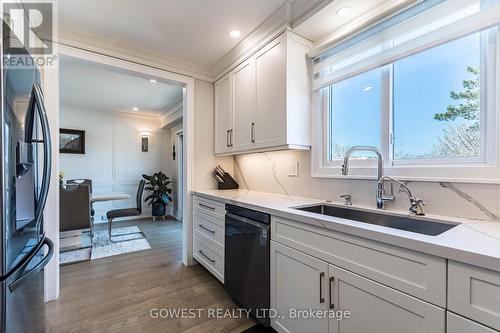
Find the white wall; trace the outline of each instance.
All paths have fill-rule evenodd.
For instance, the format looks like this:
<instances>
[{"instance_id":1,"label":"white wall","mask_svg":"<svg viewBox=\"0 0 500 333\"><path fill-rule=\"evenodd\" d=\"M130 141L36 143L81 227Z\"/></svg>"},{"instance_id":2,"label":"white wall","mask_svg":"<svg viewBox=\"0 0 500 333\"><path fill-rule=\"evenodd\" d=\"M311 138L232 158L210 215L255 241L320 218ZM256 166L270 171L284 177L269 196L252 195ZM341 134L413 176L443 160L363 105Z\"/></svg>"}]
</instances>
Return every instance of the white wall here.
<instances>
[{"instance_id":1,"label":"white wall","mask_svg":"<svg viewBox=\"0 0 500 333\"><path fill-rule=\"evenodd\" d=\"M195 143L194 150L194 190L214 189L217 188L217 183L213 178L212 173L216 165L220 164L230 172L232 172L233 162L233 158L229 156L225 157L215 157L213 153L214 149L214 139L213 135L214 121L214 100L213 91L214 87L213 83L201 80L195 80L195 97L194 106L195 110L194 121L194 139ZM173 179L173 197L174 203L170 209L171 214L176 217L179 216L176 203L178 190L178 161L172 161L172 146L175 142L175 133L182 128L182 123L167 130L166 139L166 150L167 156L166 171L167 175ZM177 156L179 156L179 149L176 147Z\"/></svg>"},{"instance_id":2,"label":"white wall","mask_svg":"<svg viewBox=\"0 0 500 333\"><path fill-rule=\"evenodd\" d=\"M234 167L240 186L251 190L337 201L341 200L338 195L345 194L351 194L353 203L375 207L376 181L311 178L310 159L311 153L307 151L280 151L274 152L236 156ZM410 182L408 185L415 196L424 198L426 203L425 210L430 214L486 220L500 220L500 186L484 184L458 184L423 182ZM409 206L408 198L404 192L398 192L398 186L393 186L396 197L395 203L386 203L386 209L393 210L407 210ZM288 177L289 166L299 161L299 177Z\"/></svg>"},{"instance_id":3,"label":"white wall","mask_svg":"<svg viewBox=\"0 0 500 333\"><path fill-rule=\"evenodd\" d=\"M214 87L213 83L200 80L195 80L195 121L194 138L195 142L194 171L194 190L198 190L213 189L217 188L217 183L213 177L212 173L216 165L221 164L227 171L232 173L233 157L214 157Z\"/></svg>"},{"instance_id":4,"label":"white wall","mask_svg":"<svg viewBox=\"0 0 500 333\"><path fill-rule=\"evenodd\" d=\"M165 172L168 148L166 149L167 136L165 131L159 128L160 124L156 118L126 114L108 113L102 113L86 110L77 110L61 107L60 118L60 128L80 129L86 131L85 155L60 154L60 168L65 174L65 179L80 178L89 178L93 180L93 189L94 193L117 192L125 192L131 195L131 199L102 203L96 203L94 207L96 211L96 222L99 222L109 209L134 207L137 187L143 173L150 174L159 171ZM141 130L152 130L152 135L149 139L149 152L141 152ZM144 205L143 216L150 216L150 205Z\"/></svg>"}]
</instances>

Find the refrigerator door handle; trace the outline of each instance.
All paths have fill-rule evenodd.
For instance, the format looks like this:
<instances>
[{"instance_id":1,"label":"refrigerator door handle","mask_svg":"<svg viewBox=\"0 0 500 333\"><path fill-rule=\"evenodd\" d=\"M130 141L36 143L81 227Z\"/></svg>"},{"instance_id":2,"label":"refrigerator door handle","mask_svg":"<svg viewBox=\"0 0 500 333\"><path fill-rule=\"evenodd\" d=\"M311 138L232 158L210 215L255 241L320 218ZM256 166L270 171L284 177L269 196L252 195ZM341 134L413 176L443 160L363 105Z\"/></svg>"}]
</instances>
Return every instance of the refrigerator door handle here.
<instances>
[{"instance_id":1,"label":"refrigerator door handle","mask_svg":"<svg viewBox=\"0 0 500 333\"><path fill-rule=\"evenodd\" d=\"M42 240L25 255L23 259L16 264L8 273L0 277L0 282L4 282L5 281L16 274L18 274L23 271L26 267L28 262L30 262L32 259L39 251L44 244L42 242L46 235L42 235Z\"/></svg>"},{"instance_id":2,"label":"refrigerator door handle","mask_svg":"<svg viewBox=\"0 0 500 333\"><path fill-rule=\"evenodd\" d=\"M49 238L45 237L44 238L37 247L37 252L24 263L22 269L23 274L11 283L9 284L9 288L10 292L13 292L20 287L35 273L39 272L45 267L52 257L54 252L54 244ZM36 257L36 253L45 245L47 245L49 251L45 255L43 259L34 267L27 271L24 271L34 257Z\"/></svg>"},{"instance_id":3,"label":"refrigerator door handle","mask_svg":"<svg viewBox=\"0 0 500 333\"><path fill-rule=\"evenodd\" d=\"M42 217L48 194L50 182L51 168L51 159L52 155L51 148L51 139L48 119L45 107L43 94L41 86L38 84L34 84L32 88L32 92L29 106L29 110L32 110L33 119L30 119L26 125L25 141L31 143L40 143L40 141L33 138L33 131L35 120L35 110L37 111L39 116L42 134L43 152L43 173L39 198L36 207L34 219L36 224L37 230L40 230L40 226L42 221Z\"/></svg>"}]
</instances>

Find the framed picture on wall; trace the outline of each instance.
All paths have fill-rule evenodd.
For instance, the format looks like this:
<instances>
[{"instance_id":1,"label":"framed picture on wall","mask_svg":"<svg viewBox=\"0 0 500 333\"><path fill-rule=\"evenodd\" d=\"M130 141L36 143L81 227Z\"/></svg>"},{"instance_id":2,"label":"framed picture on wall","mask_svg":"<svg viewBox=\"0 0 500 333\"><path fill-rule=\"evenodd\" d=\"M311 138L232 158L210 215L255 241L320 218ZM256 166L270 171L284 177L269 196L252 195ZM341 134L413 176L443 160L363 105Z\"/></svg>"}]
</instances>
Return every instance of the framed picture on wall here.
<instances>
[{"instance_id":1,"label":"framed picture on wall","mask_svg":"<svg viewBox=\"0 0 500 333\"><path fill-rule=\"evenodd\" d=\"M61 128L59 136L59 147L60 153L71 154L85 154L85 130L65 129Z\"/></svg>"}]
</instances>

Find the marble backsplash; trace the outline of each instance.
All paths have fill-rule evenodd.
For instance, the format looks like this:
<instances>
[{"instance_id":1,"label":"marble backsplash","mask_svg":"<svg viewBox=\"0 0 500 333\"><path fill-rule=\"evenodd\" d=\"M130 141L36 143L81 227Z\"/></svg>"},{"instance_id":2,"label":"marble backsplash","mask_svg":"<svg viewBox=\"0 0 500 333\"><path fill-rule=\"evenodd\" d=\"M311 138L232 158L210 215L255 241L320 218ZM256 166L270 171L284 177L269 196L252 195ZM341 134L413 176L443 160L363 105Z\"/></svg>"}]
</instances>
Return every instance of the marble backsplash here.
<instances>
[{"instance_id":1,"label":"marble backsplash","mask_svg":"<svg viewBox=\"0 0 500 333\"><path fill-rule=\"evenodd\" d=\"M352 180L312 178L310 168L310 151L279 151L274 152L240 155L234 157L234 174L242 189L297 196L307 197L324 200L340 201L340 194L351 194L353 204L375 206L376 182L369 180ZM426 213L446 216L493 221L500 221L500 185L460 183L416 182L410 182L408 186L416 197L423 197L426 203L425 209ZM406 193L395 185L393 190L397 200L386 204L386 210L408 210L408 199ZM289 166L299 162L299 174L296 178L288 176Z\"/></svg>"}]
</instances>

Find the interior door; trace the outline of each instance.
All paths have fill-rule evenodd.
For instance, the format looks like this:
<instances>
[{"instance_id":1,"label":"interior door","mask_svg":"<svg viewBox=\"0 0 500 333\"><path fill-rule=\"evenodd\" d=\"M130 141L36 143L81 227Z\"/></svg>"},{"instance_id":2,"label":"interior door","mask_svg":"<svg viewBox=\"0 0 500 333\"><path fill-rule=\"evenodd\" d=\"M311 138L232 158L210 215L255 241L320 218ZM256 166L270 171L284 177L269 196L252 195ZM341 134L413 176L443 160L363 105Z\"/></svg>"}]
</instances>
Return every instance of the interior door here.
<instances>
[{"instance_id":1,"label":"interior door","mask_svg":"<svg viewBox=\"0 0 500 333\"><path fill-rule=\"evenodd\" d=\"M255 140L255 148L278 146L286 143L286 49L284 40L281 38L268 45L256 55L255 65L256 67L256 93Z\"/></svg>"},{"instance_id":2,"label":"interior door","mask_svg":"<svg viewBox=\"0 0 500 333\"><path fill-rule=\"evenodd\" d=\"M328 269L332 293L330 301L332 310L350 310L350 318L341 320L330 319L330 333L357 333L361 332L380 333L445 333L445 310L431 304L345 270L331 264Z\"/></svg>"},{"instance_id":3,"label":"interior door","mask_svg":"<svg viewBox=\"0 0 500 333\"><path fill-rule=\"evenodd\" d=\"M323 261L295 250L276 242L271 241L271 308L276 309L278 317L271 320L272 326L279 332L302 333L307 332L324 333L328 332L328 319L308 319L294 318L293 311L297 309L303 310L307 309L328 311L328 292L326 288L327 284L328 264Z\"/></svg>"},{"instance_id":4,"label":"interior door","mask_svg":"<svg viewBox=\"0 0 500 333\"><path fill-rule=\"evenodd\" d=\"M216 154L223 153L231 152L231 131L233 128L233 119L231 93L231 74L229 73L215 83L215 131L214 138L215 136L214 150Z\"/></svg>"},{"instance_id":5,"label":"interior door","mask_svg":"<svg viewBox=\"0 0 500 333\"><path fill-rule=\"evenodd\" d=\"M232 136L232 145L233 151L241 151L251 149L253 146L253 134L255 118L255 59L251 58L236 68L233 74L233 85L234 129Z\"/></svg>"}]
</instances>

